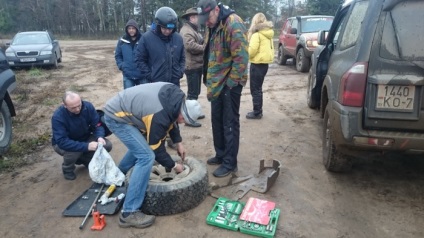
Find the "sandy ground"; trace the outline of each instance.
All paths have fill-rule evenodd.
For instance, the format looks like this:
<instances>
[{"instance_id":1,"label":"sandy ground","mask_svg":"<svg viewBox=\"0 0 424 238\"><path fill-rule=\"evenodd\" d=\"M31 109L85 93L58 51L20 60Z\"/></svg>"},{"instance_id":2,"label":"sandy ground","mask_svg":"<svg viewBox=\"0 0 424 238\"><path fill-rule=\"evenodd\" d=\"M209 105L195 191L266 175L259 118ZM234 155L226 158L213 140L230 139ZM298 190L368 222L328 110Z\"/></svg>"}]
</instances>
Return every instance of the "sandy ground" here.
<instances>
[{"instance_id":1,"label":"sandy ground","mask_svg":"<svg viewBox=\"0 0 424 238\"><path fill-rule=\"evenodd\" d=\"M241 106L241 140L239 154L239 176L258 173L260 159L275 159L280 161L282 166L278 179L272 188L265 194L250 192L240 200L246 202L249 197L254 197L274 201L281 212L275 237L313 238L318 237L335 238L370 237L376 238L401 237L424 237L424 166L422 159L409 156L385 156L371 155L367 158L358 160L351 173L343 174L333 174L326 171L321 162L321 120L317 111L310 110L306 105L305 95L307 75L296 73L293 66L282 66L271 64L264 86L264 116L262 120L246 120L245 115L252 107L251 98L248 85L243 91ZM122 229L117 225L118 215L106 216L107 225L103 231L91 231L92 219L88 220L83 230L78 229L83 217L62 217L62 211L92 184L87 170L82 167L77 168L75 181L64 180L61 170L62 159L48 146L40 152L28 155L37 162L20 168L13 172L0 174L0 237L250 237L244 234L207 225L205 220L216 199L209 196L197 207L181 214L157 217L155 224L147 229ZM113 52L116 41L62 41L63 63L52 75L51 82L45 82L41 85L33 85L35 91L38 87L59 89L84 88L80 95L100 108L113 95L122 89L122 78L114 63ZM204 161L214 155L213 150L210 117L210 105L205 97L205 87L199 99L207 115L201 128L193 128L182 126L181 131L184 143L189 155ZM50 131L50 116L58 104L43 107L45 118L37 123L37 131ZM111 139L115 146L111 154L117 163L125 152L125 148L112 134ZM229 178L218 179L210 175L216 166L208 166L209 181L224 185ZM186 82L184 78L180 86L186 91Z\"/></svg>"}]
</instances>

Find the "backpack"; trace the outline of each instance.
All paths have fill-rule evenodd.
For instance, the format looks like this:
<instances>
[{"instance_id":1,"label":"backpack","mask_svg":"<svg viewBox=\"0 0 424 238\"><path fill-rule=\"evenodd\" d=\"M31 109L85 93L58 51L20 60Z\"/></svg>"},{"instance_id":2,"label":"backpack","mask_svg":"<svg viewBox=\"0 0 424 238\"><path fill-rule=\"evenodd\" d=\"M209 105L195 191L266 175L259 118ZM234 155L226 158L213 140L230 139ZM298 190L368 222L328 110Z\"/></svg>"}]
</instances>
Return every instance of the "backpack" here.
<instances>
[{"instance_id":1,"label":"backpack","mask_svg":"<svg viewBox=\"0 0 424 238\"><path fill-rule=\"evenodd\" d=\"M104 128L105 132L105 137L106 137L112 134L112 133L107 126L104 120L104 112L102 110L98 109L96 110L99 116L99 122L100 126L102 126Z\"/></svg>"}]
</instances>

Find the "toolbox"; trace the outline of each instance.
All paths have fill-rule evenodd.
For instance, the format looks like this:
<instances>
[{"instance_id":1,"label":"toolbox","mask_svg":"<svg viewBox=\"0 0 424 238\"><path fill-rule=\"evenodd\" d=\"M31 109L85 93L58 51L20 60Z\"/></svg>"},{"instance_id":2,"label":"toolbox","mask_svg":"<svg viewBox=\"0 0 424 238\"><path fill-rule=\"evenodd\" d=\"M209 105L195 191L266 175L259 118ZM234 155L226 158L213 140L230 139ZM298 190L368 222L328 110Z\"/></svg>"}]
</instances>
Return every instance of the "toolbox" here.
<instances>
[{"instance_id":1,"label":"toolbox","mask_svg":"<svg viewBox=\"0 0 424 238\"><path fill-rule=\"evenodd\" d=\"M268 201L255 198L249 198L247 203L232 200L220 196L214 205L206 220L207 224L218 227L235 231L239 231L243 233L261 237L272 238L275 234L280 212L279 208L275 208L275 203Z\"/></svg>"},{"instance_id":2,"label":"toolbox","mask_svg":"<svg viewBox=\"0 0 424 238\"><path fill-rule=\"evenodd\" d=\"M63 216L78 217L83 217L86 215L94 201L95 197L100 193L103 194L108 188L104 188L101 192L101 184L93 183L89 189L84 192L65 209L62 213ZM111 202L105 205L102 205L96 201L96 208L101 214L110 215L117 213L122 206L125 198L115 202ZM122 193L126 193L126 187L116 187L115 191L113 192L112 197L117 196Z\"/></svg>"}]
</instances>

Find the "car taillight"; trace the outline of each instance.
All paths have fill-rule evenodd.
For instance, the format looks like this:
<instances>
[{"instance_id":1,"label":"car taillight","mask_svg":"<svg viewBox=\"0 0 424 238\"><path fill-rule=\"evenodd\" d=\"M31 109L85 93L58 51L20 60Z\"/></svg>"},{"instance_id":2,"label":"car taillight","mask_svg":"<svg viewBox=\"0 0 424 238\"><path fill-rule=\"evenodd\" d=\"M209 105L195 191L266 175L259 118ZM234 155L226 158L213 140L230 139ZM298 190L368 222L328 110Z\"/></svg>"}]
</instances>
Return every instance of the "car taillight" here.
<instances>
[{"instance_id":1,"label":"car taillight","mask_svg":"<svg viewBox=\"0 0 424 238\"><path fill-rule=\"evenodd\" d=\"M345 106L362 107L363 105L365 93L365 88L367 76L367 72L368 62L357 62L342 76L339 93L339 100L338 100L341 104Z\"/></svg>"}]
</instances>

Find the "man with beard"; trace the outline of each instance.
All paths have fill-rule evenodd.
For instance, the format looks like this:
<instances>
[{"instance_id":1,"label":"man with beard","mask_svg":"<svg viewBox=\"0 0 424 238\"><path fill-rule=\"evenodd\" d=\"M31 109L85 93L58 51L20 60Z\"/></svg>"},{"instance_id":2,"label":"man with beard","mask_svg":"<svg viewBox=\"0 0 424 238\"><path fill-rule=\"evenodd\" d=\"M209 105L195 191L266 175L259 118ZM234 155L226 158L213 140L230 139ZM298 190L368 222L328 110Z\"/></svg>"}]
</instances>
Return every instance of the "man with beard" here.
<instances>
[{"instance_id":1,"label":"man with beard","mask_svg":"<svg viewBox=\"0 0 424 238\"><path fill-rule=\"evenodd\" d=\"M62 104L54 113L51 120L52 124L52 144L55 151L63 157L62 169L65 179L69 180L73 180L77 177L74 172L76 165L83 165L87 168L100 142L108 152L112 150L112 143L105 138L105 131L101 124L97 111L90 102L81 100L81 98L76 92L67 91L62 98Z\"/></svg>"}]
</instances>

